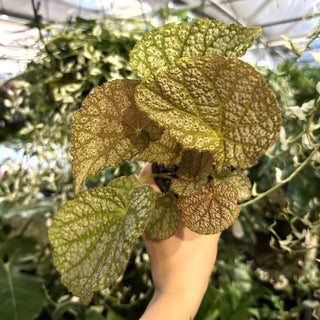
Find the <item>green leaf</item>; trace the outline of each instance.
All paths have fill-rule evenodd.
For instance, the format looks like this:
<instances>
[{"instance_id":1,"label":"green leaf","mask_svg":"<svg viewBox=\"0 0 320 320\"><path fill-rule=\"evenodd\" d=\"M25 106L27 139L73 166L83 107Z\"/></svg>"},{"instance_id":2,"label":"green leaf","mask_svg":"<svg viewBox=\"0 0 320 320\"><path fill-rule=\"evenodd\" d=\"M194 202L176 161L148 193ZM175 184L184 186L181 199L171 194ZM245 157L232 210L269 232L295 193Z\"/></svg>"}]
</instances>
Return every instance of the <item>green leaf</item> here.
<instances>
[{"instance_id":1,"label":"green leaf","mask_svg":"<svg viewBox=\"0 0 320 320\"><path fill-rule=\"evenodd\" d=\"M181 160L182 154L182 149L181 145L176 142L176 140L169 135L168 131L165 130L161 136L160 139L150 143L148 147L144 149L144 151L136 158L139 160L151 162L156 162L163 165L167 167L171 167L178 164Z\"/></svg>"},{"instance_id":2,"label":"green leaf","mask_svg":"<svg viewBox=\"0 0 320 320\"><path fill-rule=\"evenodd\" d=\"M223 172L217 173L214 177L214 184L218 184L222 182L227 182L233 186L237 191L238 194L237 199L238 201L242 201L246 200L250 198L252 194L252 187L250 179L248 177L244 171L239 170L235 170L231 172L231 169L229 168L230 169Z\"/></svg>"},{"instance_id":3,"label":"green leaf","mask_svg":"<svg viewBox=\"0 0 320 320\"><path fill-rule=\"evenodd\" d=\"M36 269L35 259L36 247L36 242L33 238L15 237L9 238L0 244L0 314L2 319L11 320L33 320L39 315L45 303L45 300L42 288L43 284L43 280L36 276L26 273Z\"/></svg>"},{"instance_id":4,"label":"green leaf","mask_svg":"<svg viewBox=\"0 0 320 320\"><path fill-rule=\"evenodd\" d=\"M129 259L130 250L138 237L143 233L154 204L154 192L152 188L146 185L137 187L132 181L133 177L122 177L118 181L114 180L111 186L84 191L74 200L67 202L59 213L55 216L52 227L49 231L49 237L54 249L54 263L61 275L62 281L73 294L80 297L81 302L88 303L91 299L94 291L99 291L111 285L123 272ZM130 190L123 192L124 188L132 186Z\"/></svg>"},{"instance_id":5,"label":"green leaf","mask_svg":"<svg viewBox=\"0 0 320 320\"><path fill-rule=\"evenodd\" d=\"M71 133L72 133L72 146L71 153L73 157L72 165L75 177L76 185L76 194L80 191L83 183L88 177L96 174L101 170L111 166L115 167L132 158L144 149L151 140L159 138L161 133L157 135L156 132L158 126L148 119L146 115L137 109L134 100L134 90L140 81L123 79L108 82L92 91L84 101L82 107L75 115Z\"/></svg>"},{"instance_id":6,"label":"green leaf","mask_svg":"<svg viewBox=\"0 0 320 320\"><path fill-rule=\"evenodd\" d=\"M288 48L293 50L294 53L300 58L306 49L306 47L305 46L301 46L297 43L294 43L291 38L288 37L284 35L281 35L281 36L284 40L288 42L289 45L287 45Z\"/></svg>"},{"instance_id":7,"label":"green leaf","mask_svg":"<svg viewBox=\"0 0 320 320\"><path fill-rule=\"evenodd\" d=\"M83 319L85 318L87 320L85 307L82 303L68 300L70 301L63 302L58 304L51 316L52 320L60 320L64 318L64 314L67 313L74 314L72 315L76 317L76 319Z\"/></svg>"},{"instance_id":8,"label":"green leaf","mask_svg":"<svg viewBox=\"0 0 320 320\"><path fill-rule=\"evenodd\" d=\"M214 186L211 184L207 184L201 188L199 192L190 196L180 196L178 199L178 208L179 208L182 220L187 227L193 231L202 234L211 234L218 233L230 227L239 215L240 209L237 203L237 191L227 181Z\"/></svg>"},{"instance_id":9,"label":"green leaf","mask_svg":"<svg viewBox=\"0 0 320 320\"><path fill-rule=\"evenodd\" d=\"M106 319L105 316L104 316L97 311L93 309L87 309L85 313L85 319L88 320L104 320Z\"/></svg>"},{"instance_id":10,"label":"green leaf","mask_svg":"<svg viewBox=\"0 0 320 320\"><path fill-rule=\"evenodd\" d=\"M149 76L156 73L160 69L175 63L179 59L183 57L188 57L193 58L202 57L208 54L215 54L233 58L239 57L245 54L247 49L253 44L255 38L260 34L262 29L258 27L249 28L234 24L229 25L217 20L213 21L208 19L199 18L190 23L186 22L178 24L174 23L170 23L146 33L133 49L130 54L130 64L133 69L137 71L138 75L141 79L145 79Z\"/></svg>"},{"instance_id":11,"label":"green leaf","mask_svg":"<svg viewBox=\"0 0 320 320\"><path fill-rule=\"evenodd\" d=\"M208 152L200 152L196 150L188 150L184 152L181 163L177 172L178 178L172 180L170 189L174 191L176 194L186 196L191 195L199 191L201 187L207 183L209 175L213 172L213 160L212 155Z\"/></svg>"},{"instance_id":12,"label":"green leaf","mask_svg":"<svg viewBox=\"0 0 320 320\"><path fill-rule=\"evenodd\" d=\"M226 162L235 167L245 168L254 165L259 157L263 154L274 141L279 134L281 121L281 116L274 93L268 88L262 75L251 66L243 61L235 59L230 59L215 55L211 55L197 60L183 59L154 76L149 78L137 87L135 96L138 107L161 126L169 130L169 134L177 140L184 148L202 151L210 151L216 160L221 163Z\"/></svg>"},{"instance_id":13,"label":"green leaf","mask_svg":"<svg viewBox=\"0 0 320 320\"><path fill-rule=\"evenodd\" d=\"M131 175L132 176L123 176L115 179L111 181L108 185L109 188L111 188L115 189L119 192L125 197L130 197L130 195L133 189L137 187L139 185L139 181L138 180L135 176Z\"/></svg>"},{"instance_id":14,"label":"green leaf","mask_svg":"<svg viewBox=\"0 0 320 320\"><path fill-rule=\"evenodd\" d=\"M177 206L177 200L175 196L172 192L170 192L163 194L159 194L156 200L155 207L152 211L150 220L146 228L145 232L148 238L155 240L160 240L167 239L175 234L177 230L179 222L179 212Z\"/></svg>"},{"instance_id":15,"label":"green leaf","mask_svg":"<svg viewBox=\"0 0 320 320\"><path fill-rule=\"evenodd\" d=\"M107 315L107 316L106 320L125 320L124 318L111 311L109 311Z\"/></svg>"}]
</instances>

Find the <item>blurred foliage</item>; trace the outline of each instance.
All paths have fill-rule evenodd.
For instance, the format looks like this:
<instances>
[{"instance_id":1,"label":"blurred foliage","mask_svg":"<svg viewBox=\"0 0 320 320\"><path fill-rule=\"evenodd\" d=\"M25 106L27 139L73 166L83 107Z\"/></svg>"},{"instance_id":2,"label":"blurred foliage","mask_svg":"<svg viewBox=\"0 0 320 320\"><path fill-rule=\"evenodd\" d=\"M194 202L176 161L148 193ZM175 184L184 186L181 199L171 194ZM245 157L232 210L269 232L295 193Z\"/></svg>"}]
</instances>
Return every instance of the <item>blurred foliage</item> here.
<instances>
[{"instance_id":1,"label":"blurred foliage","mask_svg":"<svg viewBox=\"0 0 320 320\"><path fill-rule=\"evenodd\" d=\"M64 26L49 25L43 27L46 34L46 39L44 43L39 43L41 48L37 60L29 63L26 70L23 74L16 77L19 82L10 81L1 88L0 94L3 105L0 109L0 120L4 129L0 139L8 139L5 133L24 138L20 136L33 133L34 127L44 123L48 124L48 114L67 114L79 107L84 97L89 93L92 88L100 85L106 81L116 78L125 78L135 77L128 67L128 54L138 38L142 35L145 24L139 21L132 23L130 33L122 20L108 20L102 23L98 23L94 20L85 20L77 17L75 23ZM13 128L22 126L27 129L22 132L15 132ZM62 133L63 138L68 134L68 122ZM15 125L20 122L20 126Z\"/></svg>"},{"instance_id":2,"label":"blurred foliage","mask_svg":"<svg viewBox=\"0 0 320 320\"><path fill-rule=\"evenodd\" d=\"M196 320L233 319L241 320L252 319L302 319L306 320L320 319L320 271L319 246L320 224L320 88L320 69L309 66L299 66L293 61L285 61L274 70L260 68L270 86L277 95L283 118L280 138L248 173L254 185L253 190L254 198L243 204L239 219L230 230L222 235L215 270L197 316Z\"/></svg>"},{"instance_id":3,"label":"blurred foliage","mask_svg":"<svg viewBox=\"0 0 320 320\"><path fill-rule=\"evenodd\" d=\"M136 76L128 68L128 53L145 29L151 27L146 21L127 22L112 20L101 22L77 19L75 23L64 26L43 26L44 40L36 60L29 64L25 72L0 87L0 143L19 151L19 160L6 158L0 165L0 274L1 300L0 315L6 314L6 320L51 319L136 320L148 304L153 292L148 258L142 241L138 241L132 254L126 273L113 287L96 294L91 304L87 308L66 290L52 264L51 248L48 242L47 231L53 216L65 202L75 196L71 168L69 128L75 111L91 89L110 79ZM297 67L294 61L286 61L273 70L262 69L270 87L276 92L283 115L283 125L280 139L249 173L256 196L251 202L242 204L243 209L239 219L231 229L223 233L219 246L219 254L214 272L196 320L229 319L300 319L308 320L320 318L319 236L320 232L320 155L319 151L320 131L319 69L307 66ZM142 163L126 163L118 169L109 168L88 180L87 187L104 186L115 177L138 172ZM22 294L27 285L29 295L28 299ZM188 14L182 13L181 19L188 19ZM24 303L28 303L28 312L21 312L26 310ZM161 13L166 20L167 11ZM3 310L12 311L7 315ZM15 309L11 301L16 301Z\"/></svg>"},{"instance_id":4,"label":"blurred foliage","mask_svg":"<svg viewBox=\"0 0 320 320\"><path fill-rule=\"evenodd\" d=\"M77 18L75 23L64 26L44 25L42 31L45 35L44 43L36 44L41 46L37 59L29 63L25 72L4 84L0 90L0 119L2 144L16 151L18 159L5 158L0 165L1 182L0 187L0 279L2 298L7 297L2 309L7 310L6 319L76 319L80 318L93 319L108 315L108 319L116 319L116 313L132 317L145 309L153 289L151 284L149 263L145 263L146 255L141 241L137 243L124 278L119 280L112 289L97 296L88 311L61 285L59 277L52 264L51 249L47 236L47 230L51 223L53 214L69 199L74 197L73 177L71 172L70 141L69 131L74 113L80 106L83 99L93 88L113 78L136 77L128 67L128 54L146 26L145 22L138 21L126 22L119 20L108 20L101 22ZM87 182L89 187L103 186L116 177L137 172L142 168L139 162L126 163L117 169L108 168ZM13 252L5 253L17 236L17 253ZM29 299L23 296L23 286L32 286ZM20 267L22 261L32 261L28 268ZM30 238L34 246L27 246ZM24 312L27 302L29 312ZM18 313L11 312L14 308ZM93 306L100 306L97 310Z\"/></svg>"}]
</instances>

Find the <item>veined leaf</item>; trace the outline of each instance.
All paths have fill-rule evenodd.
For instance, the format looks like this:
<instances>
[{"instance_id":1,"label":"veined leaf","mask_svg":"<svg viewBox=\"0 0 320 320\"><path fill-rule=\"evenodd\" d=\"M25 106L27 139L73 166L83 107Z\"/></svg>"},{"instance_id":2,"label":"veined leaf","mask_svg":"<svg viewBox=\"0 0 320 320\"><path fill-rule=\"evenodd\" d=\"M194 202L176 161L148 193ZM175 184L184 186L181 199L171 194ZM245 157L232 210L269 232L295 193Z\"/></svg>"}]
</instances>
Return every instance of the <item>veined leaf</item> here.
<instances>
[{"instance_id":1,"label":"veined leaf","mask_svg":"<svg viewBox=\"0 0 320 320\"><path fill-rule=\"evenodd\" d=\"M35 262L36 260L36 242L34 238L17 237L9 238L0 244L0 302L0 318L7 320L32 320L38 317L45 303L45 297L42 289L43 279L29 274L27 272L36 268Z\"/></svg>"},{"instance_id":2,"label":"veined leaf","mask_svg":"<svg viewBox=\"0 0 320 320\"><path fill-rule=\"evenodd\" d=\"M229 170L219 173L215 175L213 180L215 185L220 183L223 182L227 182L233 186L237 191L238 194L237 199L238 201L242 201L246 200L251 197L252 193L252 187L250 179L248 177L244 171L240 170L235 170L231 172L230 167Z\"/></svg>"},{"instance_id":3,"label":"veined leaf","mask_svg":"<svg viewBox=\"0 0 320 320\"><path fill-rule=\"evenodd\" d=\"M146 228L145 232L148 238L155 240L160 240L167 239L175 234L177 230L179 222L179 212L177 206L177 200L175 196L172 192L169 192L165 194L159 194L157 198L155 203L155 207L152 211L150 220Z\"/></svg>"},{"instance_id":4,"label":"veined leaf","mask_svg":"<svg viewBox=\"0 0 320 320\"><path fill-rule=\"evenodd\" d=\"M170 189L180 196L180 195L187 196L191 195L197 192L202 186L208 182L208 177L213 171L213 163L214 161L211 154L208 152L200 152L196 150L186 150L183 155L181 163L177 172L178 179L172 179L171 185Z\"/></svg>"},{"instance_id":5,"label":"veined leaf","mask_svg":"<svg viewBox=\"0 0 320 320\"><path fill-rule=\"evenodd\" d=\"M163 127L185 148L203 151L210 151L216 160L221 163L226 162L235 167L245 168L254 165L259 158L275 140L279 133L281 121L281 116L274 93L267 86L263 76L247 63L237 59L230 59L215 55L211 55L197 60L183 58L173 65L149 78L137 87L135 96L138 107L147 113L150 118L156 121Z\"/></svg>"},{"instance_id":6,"label":"veined leaf","mask_svg":"<svg viewBox=\"0 0 320 320\"><path fill-rule=\"evenodd\" d=\"M131 175L132 176L124 176L117 178L113 180L108 184L108 188L112 188L123 194L124 197L130 197L130 193L131 194L133 189L137 187L139 185L139 181L138 180L135 176Z\"/></svg>"},{"instance_id":7,"label":"veined leaf","mask_svg":"<svg viewBox=\"0 0 320 320\"><path fill-rule=\"evenodd\" d=\"M160 69L175 63L179 59L183 57L188 57L193 58L202 57L207 54L215 54L233 58L239 57L245 54L247 49L253 44L255 38L260 34L262 29L258 27L249 28L234 24L229 25L217 20L213 21L208 19L198 18L191 23L185 22L179 24L171 23L153 30L145 34L141 40L136 45L130 53L130 63L132 68L137 71L138 75L141 79L145 79L149 76L156 73Z\"/></svg>"},{"instance_id":8,"label":"veined leaf","mask_svg":"<svg viewBox=\"0 0 320 320\"><path fill-rule=\"evenodd\" d=\"M82 107L75 115L71 133L72 133L72 146L71 153L73 157L72 165L75 177L76 185L76 194L80 191L83 183L88 177L96 174L101 170L109 166L117 166L126 161L131 159L145 148L149 143L160 136L162 130L142 112L136 106L134 100L134 91L139 82L138 80L131 80L123 79L108 82L92 91L84 101Z\"/></svg>"},{"instance_id":9,"label":"veined leaf","mask_svg":"<svg viewBox=\"0 0 320 320\"><path fill-rule=\"evenodd\" d=\"M171 137L167 131L165 130L161 136L160 139L150 143L148 147L144 149L144 151L136 158L139 160L151 162L156 162L165 166L170 167L178 164L181 160L182 153L182 149L181 145L177 143L175 139Z\"/></svg>"},{"instance_id":10,"label":"veined leaf","mask_svg":"<svg viewBox=\"0 0 320 320\"><path fill-rule=\"evenodd\" d=\"M74 295L79 296L83 303L88 303L91 299L94 291L99 291L112 284L123 272L129 259L129 254L136 239L143 233L154 204L154 190L148 185L136 187L132 177L123 177L118 180L114 180L111 186L84 191L74 200L67 202L54 219L53 224L49 232L49 237L54 249L54 263L61 275L62 281ZM124 188L130 188L124 192Z\"/></svg>"},{"instance_id":11,"label":"veined leaf","mask_svg":"<svg viewBox=\"0 0 320 320\"><path fill-rule=\"evenodd\" d=\"M215 186L209 183L203 186L199 192L190 196L180 196L178 199L178 208L180 209L181 219L188 228L195 232L202 234L212 234L221 232L231 226L238 216L240 211L240 208L237 203L237 192L233 187L233 186L226 182L223 182Z\"/></svg>"}]
</instances>

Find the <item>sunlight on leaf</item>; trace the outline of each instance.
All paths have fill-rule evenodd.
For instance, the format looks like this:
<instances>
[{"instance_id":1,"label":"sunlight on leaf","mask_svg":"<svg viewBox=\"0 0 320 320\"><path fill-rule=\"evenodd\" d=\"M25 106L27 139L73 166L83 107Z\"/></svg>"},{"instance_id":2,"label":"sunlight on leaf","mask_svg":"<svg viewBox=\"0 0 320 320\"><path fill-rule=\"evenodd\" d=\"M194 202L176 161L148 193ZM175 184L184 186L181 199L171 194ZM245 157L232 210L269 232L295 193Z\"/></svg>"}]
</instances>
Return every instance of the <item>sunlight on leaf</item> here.
<instances>
[{"instance_id":1,"label":"sunlight on leaf","mask_svg":"<svg viewBox=\"0 0 320 320\"><path fill-rule=\"evenodd\" d=\"M116 190L118 192L122 193L123 196L127 198L128 197L130 197L130 195L133 189L137 187L139 184L139 182L135 175L134 177L133 175L131 176L124 176L117 178L113 180L108 184L108 188L112 188Z\"/></svg>"},{"instance_id":2,"label":"sunlight on leaf","mask_svg":"<svg viewBox=\"0 0 320 320\"><path fill-rule=\"evenodd\" d=\"M179 222L179 212L177 206L177 200L175 195L171 192L164 194L160 194L156 200L155 207L152 211L150 220L148 224L146 229L146 233L147 237L153 240L160 240L167 239L175 234L177 230Z\"/></svg>"},{"instance_id":3,"label":"sunlight on leaf","mask_svg":"<svg viewBox=\"0 0 320 320\"><path fill-rule=\"evenodd\" d=\"M202 234L211 234L218 233L230 227L239 215L240 209L237 203L237 192L233 187L233 186L226 182L223 182L215 186L211 184L207 184L201 188L199 192L191 196L180 196L178 199L178 207L180 210L182 220L187 227L193 231Z\"/></svg>"},{"instance_id":4,"label":"sunlight on leaf","mask_svg":"<svg viewBox=\"0 0 320 320\"><path fill-rule=\"evenodd\" d=\"M137 88L135 96L138 107L147 113L150 118L156 121L163 127L185 148L196 149L200 151L210 151L218 162L226 162L235 167L245 168L254 165L258 159L276 139L279 134L281 120L281 116L274 93L267 86L263 76L247 63L236 59L228 59L214 54L197 60L183 58L174 65L141 83Z\"/></svg>"},{"instance_id":5,"label":"sunlight on leaf","mask_svg":"<svg viewBox=\"0 0 320 320\"><path fill-rule=\"evenodd\" d=\"M141 79L145 79L149 76L156 73L160 69L175 63L179 59L183 57L197 58L209 54L217 54L232 58L243 56L248 48L253 44L255 38L260 34L262 29L258 27L249 28L234 24L229 25L217 20L213 21L205 18L198 18L191 23L185 22L178 24L174 23L170 23L146 33L130 53L130 63L132 68L137 71L138 75Z\"/></svg>"},{"instance_id":6,"label":"sunlight on leaf","mask_svg":"<svg viewBox=\"0 0 320 320\"><path fill-rule=\"evenodd\" d=\"M307 47L299 45L299 43L294 43L294 41L287 36L285 35L281 35L281 37L288 43L285 43L286 47L292 50L296 55L300 57L304 52L306 48Z\"/></svg>"},{"instance_id":7,"label":"sunlight on leaf","mask_svg":"<svg viewBox=\"0 0 320 320\"><path fill-rule=\"evenodd\" d=\"M127 264L132 247L137 238L143 233L154 204L154 192L152 188L146 185L137 187L133 177L123 177L112 182L110 186L84 191L74 200L67 202L59 213L55 216L52 227L49 231L49 237L54 249L54 263L61 275L62 281L74 295L79 296L83 303L88 303L91 299L94 291L99 291L111 285L123 272Z\"/></svg>"},{"instance_id":8,"label":"sunlight on leaf","mask_svg":"<svg viewBox=\"0 0 320 320\"><path fill-rule=\"evenodd\" d=\"M311 54L316 62L320 65L320 52L311 52Z\"/></svg>"},{"instance_id":9,"label":"sunlight on leaf","mask_svg":"<svg viewBox=\"0 0 320 320\"><path fill-rule=\"evenodd\" d=\"M84 101L82 107L75 115L71 133L72 133L72 146L71 153L73 157L72 165L75 177L76 185L76 194L80 191L83 183L88 177L96 174L101 170L109 166L117 166L128 160L130 160L147 146L149 142L157 138L156 129L158 126L148 119L145 114L138 110L135 105L134 98L134 91L139 82L138 80L131 80L123 79L108 82L92 91Z\"/></svg>"},{"instance_id":10,"label":"sunlight on leaf","mask_svg":"<svg viewBox=\"0 0 320 320\"><path fill-rule=\"evenodd\" d=\"M250 198L252 194L252 187L250 179L248 177L245 172L241 170L237 170L231 171L231 168L228 166L226 166L223 171L217 172L217 170L213 180L214 181L214 185L216 185L222 182L226 182L233 186L237 191L237 199L238 201L242 201L246 200Z\"/></svg>"}]
</instances>

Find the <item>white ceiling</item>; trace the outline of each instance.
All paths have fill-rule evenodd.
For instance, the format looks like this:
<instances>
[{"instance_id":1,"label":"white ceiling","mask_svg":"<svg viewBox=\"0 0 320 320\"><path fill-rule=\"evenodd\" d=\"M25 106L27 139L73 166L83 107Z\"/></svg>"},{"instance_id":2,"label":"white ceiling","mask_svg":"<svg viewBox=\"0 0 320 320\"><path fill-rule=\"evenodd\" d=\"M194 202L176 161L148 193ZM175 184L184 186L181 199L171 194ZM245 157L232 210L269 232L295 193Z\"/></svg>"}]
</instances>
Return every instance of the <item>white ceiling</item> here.
<instances>
[{"instance_id":1,"label":"white ceiling","mask_svg":"<svg viewBox=\"0 0 320 320\"><path fill-rule=\"evenodd\" d=\"M238 23L248 26L254 26L259 25L263 27L263 32L260 38L260 42L250 54L272 64L277 59L281 59L288 54L285 48L281 35L288 36L298 43L304 43L312 28L318 23L318 19L305 20L304 17L311 11L320 11L320 0L181 0L170 1L166 0L34 0L35 5L39 8L38 12L42 18L42 22L63 22L78 16L97 19L116 16L122 18L144 17L151 20L152 14L161 8L168 7L174 9L192 9L195 15L202 15L229 23ZM25 64L33 58L36 52L36 48L29 48L37 36L37 30L31 30L24 26L25 23L34 20L34 11L31 0L0 0L0 79L24 70ZM312 62L311 54L307 54L303 57L303 61ZM313 51L320 50L319 41L315 41ZM153 19L154 24L162 24Z\"/></svg>"}]
</instances>

